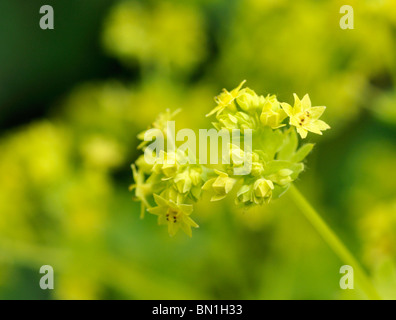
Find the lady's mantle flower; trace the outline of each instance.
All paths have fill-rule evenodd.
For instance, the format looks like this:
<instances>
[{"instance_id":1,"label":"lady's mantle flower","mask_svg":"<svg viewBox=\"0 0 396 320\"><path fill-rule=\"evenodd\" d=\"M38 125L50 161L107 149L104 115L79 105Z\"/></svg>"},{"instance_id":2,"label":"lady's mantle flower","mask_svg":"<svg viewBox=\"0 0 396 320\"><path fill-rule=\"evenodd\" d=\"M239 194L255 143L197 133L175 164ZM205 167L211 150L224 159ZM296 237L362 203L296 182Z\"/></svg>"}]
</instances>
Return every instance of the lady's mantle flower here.
<instances>
[{"instance_id":1,"label":"lady's mantle flower","mask_svg":"<svg viewBox=\"0 0 396 320\"><path fill-rule=\"evenodd\" d=\"M301 101L295 93L294 95L295 102L293 107L286 103L281 103L282 108L290 118L290 124L296 127L297 131L303 139L307 136L308 131L318 134L322 135L322 131L326 130L330 128L325 122L319 119L323 113L326 107L322 106L318 107L311 107L311 102L308 94L305 95Z\"/></svg>"},{"instance_id":2,"label":"lady's mantle flower","mask_svg":"<svg viewBox=\"0 0 396 320\"><path fill-rule=\"evenodd\" d=\"M270 126L272 129L276 129L286 125L281 123L286 117L287 116L285 112L281 108L280 104L275 95L268 95L265 99L264 106L263 104L262 112L260 116L260 120L262 124L266 126Z\"/></svg>"},{"instance_id":3,"label":"lady's mantle flower","mask_svg":"<svg viewBox=\"0 0 396 320\"><path fill-rule=\"evenodd\" d=\"M237 181L237 180L228 176L228 174L217 170L214 170L217 175L218 173L218 177L210 179L204 184L202 188L204 190L211 191L215 194L211 197L211 201L217 201L222 199L226 197L229 192L230 192Z\"/></svg>"},{"instance_id":4,"label":"lady's mantle flower","mask_svg":"<svg viewBox=\"0 0 396 320\"><path fill-rule=\"evenodd\" d=\"M289 169L281 169L275 174L270 175L268 178L269 178L275 183L276 183L281 186L286 186L294 180L290 177L293 173L293 171Z\"/></svg>"},{"instance_id":5,"label":"lady's mantle flower","mask_svg":"<svg viewBox=\"0 0 396 320\"><path fill-rule=\"evenodd\" d=\"M179 164L180 158L181 160L182 153L178 152L170 152L168 153L162 150L161 150L158 158L156 158L152 171L157 173L161 173L165 176L163 180L169 179L174 177L178 171L180 166Z\"/></svg>"},{"instance_id":6,"label":"lady's mantle flower","mask_svg":"<svg viewBox=\"0 0 396 320\"><path fill-rule=\"evenodd\" d=\"M150 183L146 183L144 178L144 174L140 169L139 172L134 164L131 165L131 166L135 183L136 184L132 184L129 188L130 191L135 190L135 198L137 201L141 201L141 213L139 217L144 218L145 209L149 207L151 207L150 206L146 198L152 194L152 184Z\"/></svg>"},{"instance_id":7,"label":"lady's mantle flower","mask_svg":"<svg viewBox=\"0 0 396 320\"><path fill-rule=\"evenodd\" d=\"M245 80L240 83L238 87L229 92L225 89L223 89L223 91L219 96L215 97L215 101L217 105L213 110L206 115L206 116L210 116L214 114L218 115L223 112L226 108L228 108L233 111L236 111L235 100L239 95L241 89L246 80Z\"/></svg>"},{"instance_id":8,"label":"lady's mantle flower","mask_svg":"<svg viewBox=\"0 0 396 320\"><path fill-rule=\"evenodd\" d=\"M249 88L246 88L242 90L241 89L240 93L237 98L237 102L240 108L245 111L255 111L255 109L262 107L265 102L266 99L261 94L260 96L255 93L255 91Z\"/></svg>"},{"instance_id":9,"label":"lady's mantle flower","mask_svg":"<svg viewBox=\"0 0 396 320\"><path fill-rule=\"evenodd\" d=\"M244 80L238 87L230 91L225 90L215 98L217 105L208 115L217 115L213 126L219 131L226 130L231 134L240 131L238 143L233 140L227 143L227 150L222 150L223 161L217 166L208 166L197 162L189 163L188 154L180 150L152 152L152 161L147 160L148 151L136 161L137 168L132 166L135 184L130 187L135 191L135 197L142 202L142 217L146 207L148 212L157 215L159 224L167 224L169 235L173 236L180 228L191 237L191 227L199 227L190 217L195 203L201 198L202 189L210 192L212 201L222 200L235 189L235 204L247 208L268 203L273 199L281 197L304 169L303 161L312 148L314 144L304 144L300 145L297 132L304 139L309 131L319 134L330 127L319 119L326 107L312 107L308 94L301 100L294 94L295 102L293 107L286 103L279 102L275 95L258 95L250 88L242 88ZM150 127L161 131L167 140L167 121L172 119L175 114L167 110ZM145 152L147 142L143 141L139 147ZM139 135L140 140L144 138L144 132Z\"/></svg>"},{"instance_id":10,"label":"lady's mantle flower","mask_svg":"<svg viewBox=\"0 0 396 320\"><path fill-rule=\"evenodd\" d=\"M267 180L267 179L262 178L257 180L256 180L253 187L255 196L260 199L263 199L270 198L272 194L272 190L274 189L274 186L271 180Z\"/></svg>"},{"instance_id":11,"label":"lady's mantle flower","mask_svg":"<svg viewBox=\"0 0 396 320\"><path fill-rule=\"evenodd\" d=\"M263 179L265 178L260 178L253 183L248 185L246 184L241 187L237 193L236 204L243 204L249 206L255 204L260 205L264 203L268 203L271 199L272 195L272 190L275 188L271 180Z\"/></svg>"},{"instance_id":12,"label":"lady's mantle flower","mask_svg":"<svg viewBox=\"0 0 396 320\"><path fill-rule=\"evenodd\" d=\"M175 186L179 193L186 193L190 191L193 186L196 186L200 184L202 180L201 175L202 169L198 167L194 168L188 168L188 166L185 170L177 174L174 179Z\"/></svg>"},{"instance_id":13,"label":"lady's mantle flower","mask_svg":"<svg viewBox=\"0 0 396 320\"><path fill-rule=\"evenodd\" d=\"M154 193L154 200L158 206L154 207L148 209L149 212L158 216L158 222L161 226L164 224L168 226L168 231L171 236L174 236L177 232L180 227L185 233L191 237L192 235L191 227L199 228L199 226L189 217L193 210L193 206L189 204L179 204L171 200L168 200Z\"/></svg>"},{"instance_id":14,"label":"lady's mantle flower","mask_svg":"<svg viewBox=\"0 0 396 320\"><path fill-rule=\"evenodd\" d=\"M246 129L255 129L256 125L256 123L255 119L246 113L244 112L237 112L234 114L228 113L224 113L218 116L217 117L218 122L214 122L213 124L217 130L225 129L231 131L235 129L239 129L243 131Z\"/></svg>"}]
</instances>

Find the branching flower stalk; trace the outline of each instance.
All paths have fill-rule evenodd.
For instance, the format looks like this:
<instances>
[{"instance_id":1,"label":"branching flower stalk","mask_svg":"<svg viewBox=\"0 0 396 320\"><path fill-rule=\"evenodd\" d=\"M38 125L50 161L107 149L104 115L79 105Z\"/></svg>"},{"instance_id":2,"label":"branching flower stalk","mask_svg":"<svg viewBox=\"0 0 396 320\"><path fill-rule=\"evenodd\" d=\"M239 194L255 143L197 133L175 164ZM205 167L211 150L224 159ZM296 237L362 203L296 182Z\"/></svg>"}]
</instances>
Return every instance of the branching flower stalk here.
<instances>
[{"instance_id":1,"label":"branching flower stalk","mask_svg":"<svg viewBox=\"0 0 396 320\"><path fill-rule=\"evenodd\" d=\"M241 132L240 145L229 143L226 151L229 161L215 166L201 164L194 154L194 161L186 161L186 157L191 160L191 154L177 148L168 153L164 148L158 153L152 153L153 161L147 161L147 141L143 141L146 131L139 134L138 138L143 140L138 148L145 152L132 166L133 175L135 183L130 188L134 193L134 198L141 202L141 217L143 218L146 211L157 216L159 225L166 225L171 236L175 235L180 229L192 237L192 228L198 228L198 224L191 218L194 204L200 200L203 192L209 193L211 201L219 201L228 197L234 198L237 206L246 208L269 203L273 199L279 198L289 189L292 197L308 219L340 258L346 263L354 267L362 288L370 298L378 298L376 291L360 266L342 243L292 184L304 169L304 160L314 146L312 143L299 144L299 136L303 141L309 132L322 135L322 131L330 128L325 122L319 119L325 110L325 106L312 106L308 93L301 99L294 93L294 106L279 101L275 95L259 95L249 88L243 88L244 82L231 91L224 90L215 98L216 106L207 116L215 116L214 127L217 131ZM173 119L177 111L172 113L168 110L161 114L148 130L153 128L160 131L167 141L167 122ZM235 174L236 170L243 165L241 159L249 159L250 171L243 175ZM252 149L243 148L248 132L251 134Z\"/></svg>"}]
</instances>

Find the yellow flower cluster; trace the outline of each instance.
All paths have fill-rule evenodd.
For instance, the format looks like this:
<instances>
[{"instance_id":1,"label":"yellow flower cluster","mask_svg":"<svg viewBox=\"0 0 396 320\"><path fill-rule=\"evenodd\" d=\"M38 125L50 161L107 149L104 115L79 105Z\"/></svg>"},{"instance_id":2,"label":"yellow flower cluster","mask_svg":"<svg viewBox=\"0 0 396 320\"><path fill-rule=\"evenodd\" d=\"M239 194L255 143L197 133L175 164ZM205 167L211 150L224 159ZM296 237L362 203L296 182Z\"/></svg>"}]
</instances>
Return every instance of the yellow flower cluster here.
<instances>
[{"instance_id":1,"label":"yellow flower cluster","mask_svg":"<svg viewBox=\"0 0 396 320\"><path fill-rule=\"evenodd\" d=\"M246 81L242 81L238 87L229 92L225 88L219 96L215 97L215 101L217 105L207 116L215 114L218 121L214 126L219 129L225 128L230 130L235 129L258 129L259 126L270 127L275 130L286 125L282 122L289 116L289 124L295 127L302 138L306 138L308 131L321 135L321 132L330 128L325 122L319 119L325 110L325 106L316 107L312 107L308 93L300 100L298 96L294 93L294 106L278 101L276 95L259 96L252 90L248 88L241 89Z\"/></svg>"},{"instance_id":2,"label":"yellow flower cluster","mask_svg":"<svg viewBox=\"0 0 396 320\"><path fill-rule=\"evenodd\" d=\"M191 227L199 227L190 217L193 210L193 204L200 199L202 189L209 194L211 201L219 201L234 192L235 203L240 206L247 207L268 203L271 199L280 197L304 169L303 161L314 145L307 143L299 147L297 132L303 139L307 137L308 131L319 134L330 127L319 118L323 113L326 107L312 107L308 94L301 100L294 94L295 101L294 106L279 101L275 95L257 95L253 90L243 87L245 80L239 86L230 91L225 90L215 98L216 106L207 116L216 115L216 120L213 124L218 131L240 132L240 146L229 142L227 151L230 161L212 168L210 165L185 163L186 153L177 149L169 154L161 149L158 156L154 156L153 165L148 164L142 155L132 167L135 183L131 188L135 191L135 198L142 202L142 218L146 207L148 212L157 215L159 224L166 224L170 235L174 235L180 228L191 237ZM165 120L171 120L175 114L168 111L154 122L152 128L165 132ZM252 170L242 175L236 174L235 169L241 167L244 159ZM252 150L244 148L247 144L246 138L247 130L251 133ZM140 146L144 151L147 145L143 142ZM144 132L139 135L140 140L144 138Z\"/></svg>"}]
</instances>

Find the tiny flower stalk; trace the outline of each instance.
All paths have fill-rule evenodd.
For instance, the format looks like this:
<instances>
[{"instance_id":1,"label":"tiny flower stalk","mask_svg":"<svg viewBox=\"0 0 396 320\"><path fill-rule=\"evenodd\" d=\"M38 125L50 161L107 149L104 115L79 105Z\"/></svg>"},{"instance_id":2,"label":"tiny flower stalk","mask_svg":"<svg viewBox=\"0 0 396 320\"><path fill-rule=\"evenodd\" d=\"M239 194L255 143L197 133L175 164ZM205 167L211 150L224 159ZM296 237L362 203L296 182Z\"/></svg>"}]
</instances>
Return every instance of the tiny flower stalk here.
<instances>
[{"instance_id":1,"label":"tiny flower stalk","mask_svg":"<svg viewBox=\"0 0 396 320\"><path fill-rule=\"evenodd\" d=\"M137 135L141 142L138 148L144 152L132 166L134 182L130 189L134 192L134 199L141 202L142 219L146 211L157 216L159 225L166 225L171 237L181 230L191 237L193 228L199 228L193 217L196 213L193 205L199 201L204 193L208 194L211 201L220 201L230 197L238 207L247 208L267 204L271 201L279 198L289 190L296 203L317 230L344 262L354 267L362 288L370 298L379 298L375 290L356 260L292 184L304 170L304 160L311 151L314 145L310 143L303 143L309 132L322 135L322 131L329 129L329 125L320 119L325 110L323 106L313 107L307 93L301 100L295 93L293 106L281 101L274 95L259 95L250 88L242 88L246 81L242 81L236 88L230 91L224 89L215 99L216 106L206 115L214 118L212 131L229 134L234 138L235 132L239 134L238 141L228 141L219 159L229 160L210 164L200 163L201 155L189 154L188 149L177 145L168 132L168 124L179 111L173 112L168 110L159 116L147 130ZM146 138L152 130L159 132L164 140L153 149ZM164 149L171 139L173 150Z\"/></svg>"}]
</instances>

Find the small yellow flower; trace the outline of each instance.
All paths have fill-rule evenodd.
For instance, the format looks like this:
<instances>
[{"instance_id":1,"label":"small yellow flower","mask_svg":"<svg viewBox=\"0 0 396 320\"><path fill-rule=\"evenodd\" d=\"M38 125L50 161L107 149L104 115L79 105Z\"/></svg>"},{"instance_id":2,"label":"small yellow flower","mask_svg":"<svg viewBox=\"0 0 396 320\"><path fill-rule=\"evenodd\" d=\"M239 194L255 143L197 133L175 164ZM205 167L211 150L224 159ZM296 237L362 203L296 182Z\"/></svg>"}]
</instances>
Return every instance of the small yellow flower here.
<instances>
[{"instance_id":1,"label":"small yellow flower","mask_svg":"<svg viewBox=\"0 0 396 320\"><path fill-rule=\"evenodd\" d=\"M159 193L160 195L161 197L169 200L174 202L175 203L184 203L185 201L185 197L183 194L179 193L175 186L170 186L172 187L168 187L161 192ZM157 193L156 193L153 194L159 194Z\"/></svg>"},{"instance_id":2,"label":"small yellow flower","mask_svg":"<svg viewBox=\"0 0 396 320\"><path fill-rule=\"evenodd\" d=\"M265 178L260 178L255 181L251 184L246 184L241 187L238 191L236 201L235 199L236 204L243 204L247 206L255 205L260 205L264 203L268 203L271 199L272 195L272 190L275 188L271 180L263 179Z\"/></svg>"},{"instance_id":3,"label":"small yellow flower","mask_svg":"<svg viewBox=\"0 0 396 320\"><path fill-rule=\"evenodd\" d=\"M219 130L223 129L224 128L228 130L231 130L238 129L238 119L233 115L229 113L225 114L223 114L218 116L217 118L219 122L217 123L213 123L214 126Z\"/></svg>"},{"instance_id":4,"label":"small yellow flower","mask_svg":"<svg viewBox=\"0 0 396 320\"><path fill-rule=\"evenodd\" d=\"M230 154L230 159L232 163L232 164L237 166L239 165L243 165L245 160L247 157L246 153L238 146L234 144L229 144Z\"/></svg>"},{"instance_id":5,"label":"small yellow flower","mask_svg":"<svg viewBox=\"0 0 396 320\"><path fill-rule=\"evenodd\" d=\"M274 186L271 180L267 180L267 179L262 178L257 180L256 180L253 186L254 192L255 197L261 200L261 199L269 201L272 195L272 191L274 188Z\"/></svg>"},{"instance_id":6,"label":"small yellow flower","mask_svg":"<svg viewBox=\"0 0 396 320\"><path fill-rule=\"evenodd\" d=\"M280 123L285 119L287 115L286 115L285 111L283 111L275 95L268 95L265 99L264 106L263 104L262 112L260 116L260 120L262 124L266 126L270 126L272 129L276 129L286 125Z\"/></svg>"},{"instance_id":7,"label":"small yellow flower","mask_svg":"<svg viewBox=\"0 0 396 320\"><path fill-rule=\"evenodd\" d=\"M245 129L252 129L252 130L256 127L256 123L254 118L244 112L237 112L233 114L229 113L225 113L218 116L217 117L217 118L219 122L217 123L213 123L213 124L218 130L225 129L231 131L235 129L241 129L243 133Z\"/></svg>"},{"instance_id":8,"label":"small yellow flower","mask_svg":"<svg viewBox=\"0 0 396 320\"><path fill-rule=\"evenodd\" d=\"M323 121L318 119L323 113L326 107L322 106L316 107L312 107L310 99L308 94L305 95L301 101L295 93L294 96L295 102L293 107L286 103L281 103L282 108L290 118L290 125L295 126L298 132L302 138L306 138L308 131L318 134L322 135L322 131L326 130L331 127Z\"/></svg>"},{"instance_id":9,"label":"small yellow flower","mask_svg":"<svg viewBox=\"0 0 396 320\"><path fill-rule=\"evenodd\" d=\"M275 183L276 183L281 186L286 186L294 180L290 177L293 173L293 171L289 169L281 169L275 174L268 176L269 179Z\"/></svg>"},{"instance_id":10,"label":"small yellow flower","mask_svg":"<svg viewBox=\"0 0 396 320\"><path fill-rule=\"evenodd\" d=\"M261 176L264 171L264 166L262 162L252 162L251 176L256 177Z\"/></svg>"},{"instance_id":11,"label":"small yellow flower","mask_svg":"<svg viewBox=\"0 0 396 320\"><path fill-rule=\"evenodd\" d=\"M176 203L172 200L168 200L154 193L154 199L158 206L154 207L148 209L149 212L158 216L158 222L161 226L164 224L168 226L168 231L171 237L175 235L179 229L182 229L185 233L191 237L192 235L191 226L196 228L200 227L189 217L193 210L193 206L189 204L182 204Z\"/></svg>"},{"instance_id":12,"label":"small yellow flower","mask_svg":"<svg viewBox=\"0 0 396 320\"><path fill-rule=\"evenodd\" d=\"M228 176L228 174L217 170L215 170L215 173L218 174L218 177L209 180L203 185L202 189L205 190L212 190L215 194L211 197L211 201L217 201L222 199L226 197L229 192L231 191L237 180Z\"/></svg>"},{"instance_id":13,"label":"small yellow flower","mask_svg":"<svg viewBox=\"0 0 396 320\"><path fill-rule=\"evenodd\" d=\"M261 107L265 102L265 99L262 95L258 96L254 91L249 88L246 88L242 90L241 89L240 93L237 98L237 102L241 109L245 111L253 111L256 109Z\"/></svg>"},{"instance_id":14,"label":"small yellow flower","mask_svg":"<svg viewBox=\"0 0 396 320\"><path fill-rule=\"evenodd\" d=\"M228 108L233 111L236 111L235 99L237 98L243 85L246 81L247 80L245 80L240 83L238 87L229 92L225 89L223 89L223 91L219 96L215 97L215 101L217 105L213 110L206 115L207 117L212 115L216 113L216 115L218 115L223 112L226 108Z\"/></svg>"},{"instance_id":15,"label":"small yellow flower","mask_svg":"<svg viewBox=\"0 0 396 320\"><path fill-rule=\"evenodd\" d=\"M157 173L161 173L165 176L164 180L167 179L173 178L177 173L179 169L180 164L179 166L178 160L180 159L181 155L176 152L170 152L168 153L162 150L161 150L158 158L156 158L155 163L153 167L153 171Z\"/></svg>"},{"instance_id":16,"label":"small yellow flower","mask_svg":"<svg viewBox=\"0 0 396 320\"><path fill-rule=\"evenodd\" d=\"M193 184L195 186L199 185L202 181L202 168L200 167L193 167L189 169L189 174Z\"/></svg>"},{"instance_id":17,"label":"small yellow flower","mask_svg":"<svg viewBox=\"0 0 396 320\"><path fill-rule=\"evenodd\" d=\"M146 183L144 178L144 174L141 170L137 170L136 166L133 163L131 166L135 183L136 184L132 184L129 188L130 191L135 190L135 200L137 201L141 201L141 209L140 218L144 218L145 209L150 206L146 198L152 194L152 184L150 183Z\"/></svg>"},{"instance_id":18,"label":"small yellow flower","mask_svg":"<svg viewBox=\"0 0 396 320\"><path fill-rule=\"evenodd\" d=\"M192 185L192 181L188 167L186 170L177 174L174 179L174 182L179 193L186 193L190 191Z\"/></svg>"}]
</instances>

